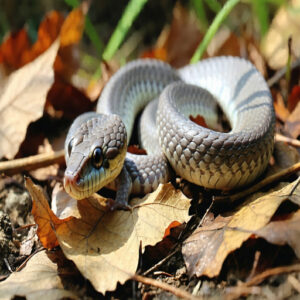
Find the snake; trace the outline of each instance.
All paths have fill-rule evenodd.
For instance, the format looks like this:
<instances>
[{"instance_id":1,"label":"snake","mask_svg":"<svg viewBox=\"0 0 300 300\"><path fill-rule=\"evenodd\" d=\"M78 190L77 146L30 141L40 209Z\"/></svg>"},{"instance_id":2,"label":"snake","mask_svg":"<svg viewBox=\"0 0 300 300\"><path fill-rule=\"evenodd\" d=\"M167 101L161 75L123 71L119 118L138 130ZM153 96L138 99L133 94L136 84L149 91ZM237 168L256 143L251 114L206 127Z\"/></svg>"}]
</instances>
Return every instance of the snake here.
<instances>
[{"instance_id":1,"label":"snake","mask_svg":"<svg viewBox=\"0 0 300 300\"><path fill-rule=\"evenodd\" d=\"M78 200L85 198L107 186L116 190L116 203L126 205L130 194L146 194L156 189L160 183L168 182L175 174L190 182L208 189L227 191L241 188L254 182L265 170L272 154L274 144L275 116L271 93L264 78L251 62L239 57L224 56L205 59L175 70L167 63L154 59L137 59L126 64L113 74L105 86L98 100L96 112L87 112L77 117L71 125L65 141L65 150L66 168L64 176L64 187L68 194ZM138 155L126 152L134 126L135 118L144 109L139 122L141 146L148 152L144 155ZM231 125L230 132L222 132L215 128L220 108ZM190 120L189 116L203 115L207 126L201 126Z\"/></svg>"}]
</instances>

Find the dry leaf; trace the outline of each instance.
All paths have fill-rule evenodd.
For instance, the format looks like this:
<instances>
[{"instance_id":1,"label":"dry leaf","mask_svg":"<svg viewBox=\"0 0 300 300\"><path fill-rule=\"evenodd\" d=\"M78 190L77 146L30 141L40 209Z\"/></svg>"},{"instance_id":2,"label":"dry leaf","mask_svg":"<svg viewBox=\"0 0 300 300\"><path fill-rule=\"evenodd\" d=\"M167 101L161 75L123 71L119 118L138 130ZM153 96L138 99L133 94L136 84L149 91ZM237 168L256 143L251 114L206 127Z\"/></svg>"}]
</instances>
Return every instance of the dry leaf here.
<instances>
[{"instance_id":1,"label":"dry leaf","mask_svg":"<svg viewBox=\"0 0 300 300\"><path fill-rule=\"evenodd\" d=\"M151 52L147 52L141 57L150 56L155 57L153 58L163 59L175 67L178 68L188 64L199 43L202 39L202 35L199 30L198 25L198 21L195 15L193 15L191 11L188 10L178 3L177 3L173 10L173 19L170 26L166 27L162 32L159 37L155 47Z\"/></svg>"},{"instance_id":2,"label":"dry leaf","mask_svg":"<svg viewBox=\"0 0 300 300\"><path fill-rule=\"evenodd\" d=\"M275 113L277 118L281 120L282 122L286 122L290 114L289 110L286 108L283 97L282 97L281 93L277 92L276 93L274 92L273 98L275 99L274 104Z\"/></svg>"},{"instance_id":3,"label":"dry leaf","mask_svg":"<svg viewBox=\"0 0 300 300\"><path fill-rule=\"evenodd\" d=\"M295 85L292 89L292 90L288 98L287 104L288 108L289 111L292 112L300 101L300 87L299 85Z\"/></svg>"},{"instance_id":4,"label":"dry leaf","mask_svg":"<svg viewBox=\"0 0 300 300\"><path fill-rule=\"evenodd\" d=\"M59 47L59 43L57 40L49 49L32 62L11 74L0 92L0 117L1 121L0 138L0 157L4 156L9 159L12 159L18 151L19 147L25 136L29 123L36 120L42 116L45 102L47 94L54 81L54 77L53 64Z\"/></svg>"},{"instance_id":5,"label":"dry leaf","mask_svg":"<svg viewBox=\"0 0 300 300\"><path fill-rule=\"evenodd\" d=\"M129 147L128 145L127 151L133 154L141 155L145 155L147 154L146 150L142 149L141 147L140 149L138 145L130 145Z\"/></svg>"},{"instance_id":6,"label":"dry leaf","mask_svg":"<svg viewBox=\"0 0 300 300\"><path fill-rule=\"evenodd\" d=\"M56 263L52 262L45 251L41 251L33 256L26 265L20 272L15 272L6 280L0 283L0 299L6 300L23 297L29 300L52 299L78 299L75 293L64 289L62 281L59 275L64 275L58 272L58 267Z\"/></svg>"},{"instance_id":7,"label":"dry leaf","mask_svg":"<svg viewBox=\"0 0 300 300\"><path fill-rule=\"evenodd\" d=\"M0 63L5 65L4 69L6 74L7 74L23 65L24 65L23 60L23 55L29 51L30 47L30 43L28 35L26 30L24 29L17 32L9 34L3 42L0 48Z\"/></svg>"},{"instance_id":8,"label":"dry leaf","mask_svg":"<svg viewBox=\"0 0 300 300\"><path fill-rule=\"evenodd\" d=\"M63 80L56 79L48 94L45 109L51 116L57 117L57 115L62 118L62 114L66 118L72 120L79 115L85 112L93 110L93 105L91 101L79 90L71 84L67 83Z\"/></svg>"},{"instance_id":9,"label":"dry leaf","mask_svg":"<svg viewBox=\"0 0 300 300\"><path fill-rule=\"evenodd\" d=\"M52 11L45 16L39 27L38 32L38 37L36 42L31 46L29 40L27 32L25 29L21 29L21 30L15 33L11 33L2 44L0 47L0 63L3 67L7 74L19 68L32 61L45 51L51 46L58 36L62 24L64 19L62 15L58 12Z\"/></svg>"},{"instance_id":10,"label":"dry leaf","mask_svg":"<svg viewBox=\"0 0 300 300\"><path fill-rule=\"evenodd\" d=\"M56 184L53 189L52 194L51 208L57 218L61 219L65 219L71 217L81 218L80 217L80 212L78 209L77 203L78 201L72 198L65 192L63 187L61 183L56 183Z\"/></svg>"},{"instance_id":11,"label":"dry leaf","mask_svg":"<svg viewBox=\"0 0 300 300\"><path fill-rule=\"evenodd\" d=\"M276 220L271 222L264 227L257 231L255 233L259 236L265 239L269 242L275 244L281 245L288 244L294 251L298 258L300 258L300 245L299 241L300 237L300 210L297 211L286 216L283 220Z\"/></svg>"},{"instance_id":12,"label":"dry leaf","mask_svg":"<svg viewBox=\"0 0 300 300\"><path fill-rule=\"evenodd\" d=\"M109 62L103 61L101 63L101 74L102 74L100 79L91 78L91 79L88 85L85 89L85 94L93 101L94 101L98 99L101 92L106 84L110 78L120 67L119 63L118 63L114 60L113 60Z\"/></svg>"},{"instance_id":13,"label":"dry leaf","mask_svg":"<svg viewBox=\"0 0 300 300\"><path fill-rule=\"evenodd\" d=\"M199 115L198 115L195 117L194 118L191 114L189 117L192 122L196 123L196 124L205 128L209 128L208 127L205 120L203 116Z\"/></svg>"},{"instance_id":14,"label":"dry leaf","mask_svg":"<svg viewBox=\"0 0 300 300\"><path fill-rule=\"evenodd\" d=\"M37 234L43 246L47 249L52 249L58 245L57 238L55 234L54 229L67 220L61 220L56 217L53 212L50 208L48 202L47 196L45 196L43 189L39 186L33 184L32 180L29 178L25 178L25 186L29 192L33 200L32 207L32 213L34 217L35 221L38 226Z\"/></svg>"},{"instance_id":15,"label":"dry leaf","mask_svg":"<svg viewBox=\"0 0 300 300\"><path fill-rule=\"evenodd\" d=\"M279 206L283 201L288 200L300 204L300 188L297 181L296 181L285 186L274 192L265 195L255 194L248 199L248 200L234 215L226 217L219 216L211 223L197 229L184 243L182 251L189 275L214 277L220 273L223 263L227 256L233 251L241 247L242 243L248 239L258 230L267 225Z\"/></svg>"},{"instance_id":16,"label":"dry leaf","mask_svg":"<svg viewBox=\"0 0 300 300\"><path fill-rule=\"evenodd\" d=\"M287 62L288 58L288 39L292 36L292 52L296 57L300 57L300 9L300 0L290 0L287 5L282 5L275 17L273 18L272 23L268 32L265 38L262 43L261 50L267 61L270 67L274 69L279 69L285 66Z\"/></svg>"},{"instance_id":17,"label":"dry leaf","mask_svg":"<svg viewBox=\"0 0 300 300\"><path fill-rule=\"evenodd\" d=\"M226 27L224 27L219 30L218 31L209 44L207 51L208 56L212 57L213 56L229 55L236 56L241 56L241 44L239 38L232 32Z\"/></svg>"},{"instance_id":18,"label":"dry leaf","mask_svg":"<svg viewBox=\"0 0 300 300\"><path fill-rule=\"evenodd\" d=\"M299 101L296 107L286 120L284 128L293 138L297 139L300 134L300 103Z\"/></svg>"},{"instance_id":19,"label":"dry leaf","mask_svg":"<svg viewBox=\"0 0 300 300\"><path fill-rule=\"evenodd\" d=\"M84 1L78 8L76 8L72 11L70 13L63 24L61 30L60 34L60 38L61 46L63 47L78 43L81 39L83 33L85 22L85 16L87 12L89 7L88 3Z\"/></svg>"},{"instance_id":20,"label":"dry leaf","mask_svg":"<svg viewBox=\"0 0 300 300\"><path fill-rule=\"evenodd\" d=\"M46 51L57 38L60 32L61 27L64 21L64 17L58 11L52 11L47 14L39 25L37 41L32 45L31 49L24 54L25 58L24 56L22 64L23 65L35 59L39 55Z\"/></svg>"},{"instance_id":21,"label":"dry leaf","mask_svg":"<svg viewBox=\"0 0 300 300\"><path fill-rule=\"evenodd\" d=\"M132 211L123 211L107 212L94 202L89 199L78 201L79 218L72 217L58 222L58 218L50 210L47 200L40 187L32 184L31 179L26 179L26 185L33 199L34 204L37 209L34 213L36 222L42 221L39 227L48 226L54 229L60 246L67 257L73 261L84 276L88 279L99 292L104 293L109 290L114 290L118 282L122 284L132 276L136 270L138 262L140 242L144 250L147 245L154 245L164 237L166 228L174 221L181 223L189 220L188 212L190 201L180 191L176 191L171 184L162 185L153 193L142 199L135 198L131 201Z\"/></svg>"},{"instance_id":22,"label":"dry leaf","mask_svg":"<svg viewBox=\"0 0 300 300\"><path fill-rule=\"evenodd\" d=\"M88 10L88 3L83 1L81 5L77 8L73 9L69 14L63 23L61 29L60 34L60 38L61 46L56 60L54 66L55 71L63 78L69 83L73 75L78 69L80 65L79 56L79 51L77 45L80 41L83 33L85 22L85 16Z\"/></svg>"},{"instance_id":23,"label":"dry leaf","mask_svg":"<svg viewBox=\"0 0 300 300\"><path fill-rule=\"evenodd\" d=\"M79 67L79 58L77 45L81 38L84 29L85 15L88 9L88 5L87 2L83 2L79 7L70 12L66 19L64 19L63 15L55 10L48 13L40 24L38 31L38 36L37 40L32 46L30 45L28 35L25 28L14 34L10 34L8 37L0 47L0 63L6 74L21 67L30 62L47 50L59 36L60 40L60 49L55 61L54 66L55 71L61 75L64 79L69 79Z\"/></svg>"}]
</instances>

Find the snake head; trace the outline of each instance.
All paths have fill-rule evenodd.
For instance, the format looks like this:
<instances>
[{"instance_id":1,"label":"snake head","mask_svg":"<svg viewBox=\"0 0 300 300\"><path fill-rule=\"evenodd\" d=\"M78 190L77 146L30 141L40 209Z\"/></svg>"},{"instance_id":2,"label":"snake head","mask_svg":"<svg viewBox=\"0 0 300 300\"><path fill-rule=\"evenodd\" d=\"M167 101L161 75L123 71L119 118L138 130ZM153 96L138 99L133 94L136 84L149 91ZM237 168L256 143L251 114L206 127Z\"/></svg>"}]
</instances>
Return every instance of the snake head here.
<instances>
[{"instance_id":1,"label":"snake head","mask_svg":"<svg viewBox=\"0 0 300 300\"><path fill-rule=\"evenodd\" d=\"M64 178L64 187L69 195L78 200L85 198L98 191L103 187L114 180L118 176L122 169L127 151L127 136L125 126L120 117L116 115L104 115L93 113L88 113L77 118L73 123L70 129L65 143L66 159L66 168Z\"/></svg>"}]
</instances>

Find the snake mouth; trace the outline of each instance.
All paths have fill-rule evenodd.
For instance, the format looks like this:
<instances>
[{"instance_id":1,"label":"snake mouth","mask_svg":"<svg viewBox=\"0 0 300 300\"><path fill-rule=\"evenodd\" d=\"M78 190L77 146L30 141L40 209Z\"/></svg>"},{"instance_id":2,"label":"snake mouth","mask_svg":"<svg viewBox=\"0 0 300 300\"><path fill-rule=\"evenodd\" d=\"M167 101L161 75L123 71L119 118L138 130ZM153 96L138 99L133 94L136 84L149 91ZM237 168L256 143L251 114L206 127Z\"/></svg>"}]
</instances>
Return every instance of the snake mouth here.
<instances>
[{"instance_id":1,"label":"snake mouth","mask_svg":"<svg viewBox=\"0 0 300 300\"><path fill-rule=\"evenodd\" d=\"M99 190L103 187L101 178L102 178L105 172L103 169L101 170L96 171L98 172L93 172L87 176L83 177L80 176L80 174L71 174L67 171L66 173L65 171L64 182L64 187L67 193L72 197L78 200L80 200L88 197L95 192Z\"/></svg>"}]
</instances>

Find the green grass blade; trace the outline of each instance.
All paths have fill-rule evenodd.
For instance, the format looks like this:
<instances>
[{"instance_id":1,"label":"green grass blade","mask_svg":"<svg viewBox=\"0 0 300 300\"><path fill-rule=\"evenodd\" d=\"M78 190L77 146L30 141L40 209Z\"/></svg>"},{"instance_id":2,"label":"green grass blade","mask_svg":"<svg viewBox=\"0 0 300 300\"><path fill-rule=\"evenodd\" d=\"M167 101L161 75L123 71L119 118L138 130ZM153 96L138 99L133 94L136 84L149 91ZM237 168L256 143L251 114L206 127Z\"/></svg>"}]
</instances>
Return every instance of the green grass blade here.
<instances>
[{"instance_id":1,"label":"green grass blade","mask_svg":"<svg viewBox=\"0 0 300 300\"><path fill-rule=\"evenodd\" d=\"M216 0L206 0L206 3L209 8L214 12L217 13L222 9L222 5Z\"/></svg>"},{"instance_id":2,"label":"green grass blade","mask_svg":"<svg viewBox=\"0 0 300 300\"><path fill-rule=\"evenodd\" d=\"M203 3L203 0L191 0L190 2L196 14L198 19L200 22L202 28L200 29L204 30L207 30L208 26L208 22L205 10Z\"/></svg>"},{"instance_id":3,"label":"green grass blade","mask_svg":"<svg viewBox=\"0 0 300 300\"><path fill-rule=\"evenodd\" d=\"M253 15L256 16L259 24L261 35L263 36L267 33L269 26L269 11L268 6L265 0L252 0Z\"/></svg>"},{"instance_id":4,"label":"green grass blade","mask_svg":"<svg viewBox=\"0 0 300 300\"><path fill-rule=\"evenodd\" d=\"M209 43L210 42L220 26L234 7L240 0L228 0L223 7L216 16L206 33L206 34L196 50L190 62L194 63L201 59Z\"/></svg>"},{"instance_id":5,"label":"green grass blade","mask_svg":"<svg viewBox=\"0 0 300 300\"><path fill-rule=\"evenodd\" d=\"M86 15L85 24L85 32L91 41L96 50L98 54L100 58L101 57L104 49L104 45L100 38L98 34L89 17L87 16Z\"/></svg>"},{"instance_id":6,"label":"green grass blade","mask_svg":"<svg viewBox=\"0 0 300 300\"><path fill-rule=\"evenodd\" d=\"M104 50L104 45L99 36L89 17L87 15L85 18L85 29L84 27L85 32L91 41L97 52L100 58L102 56L103 48ZM66 3L73 8L75 8L79 6L80 4L79 0L64 0L65 2Z\"/></svg>"},{"instance_id":7,"label":"green grass blade","mask_svg":"<svg viewBox=\"0 0 300 300\"><path fill-rule=\"evenodd\" d=\"M103 59L106 60L110 60L118 49L125 37L132 24L140 12L147 1L148 0L130 0L126 7L124 12L115 29L105 49L103 55Z\"/></svg>"}]
</instances>

